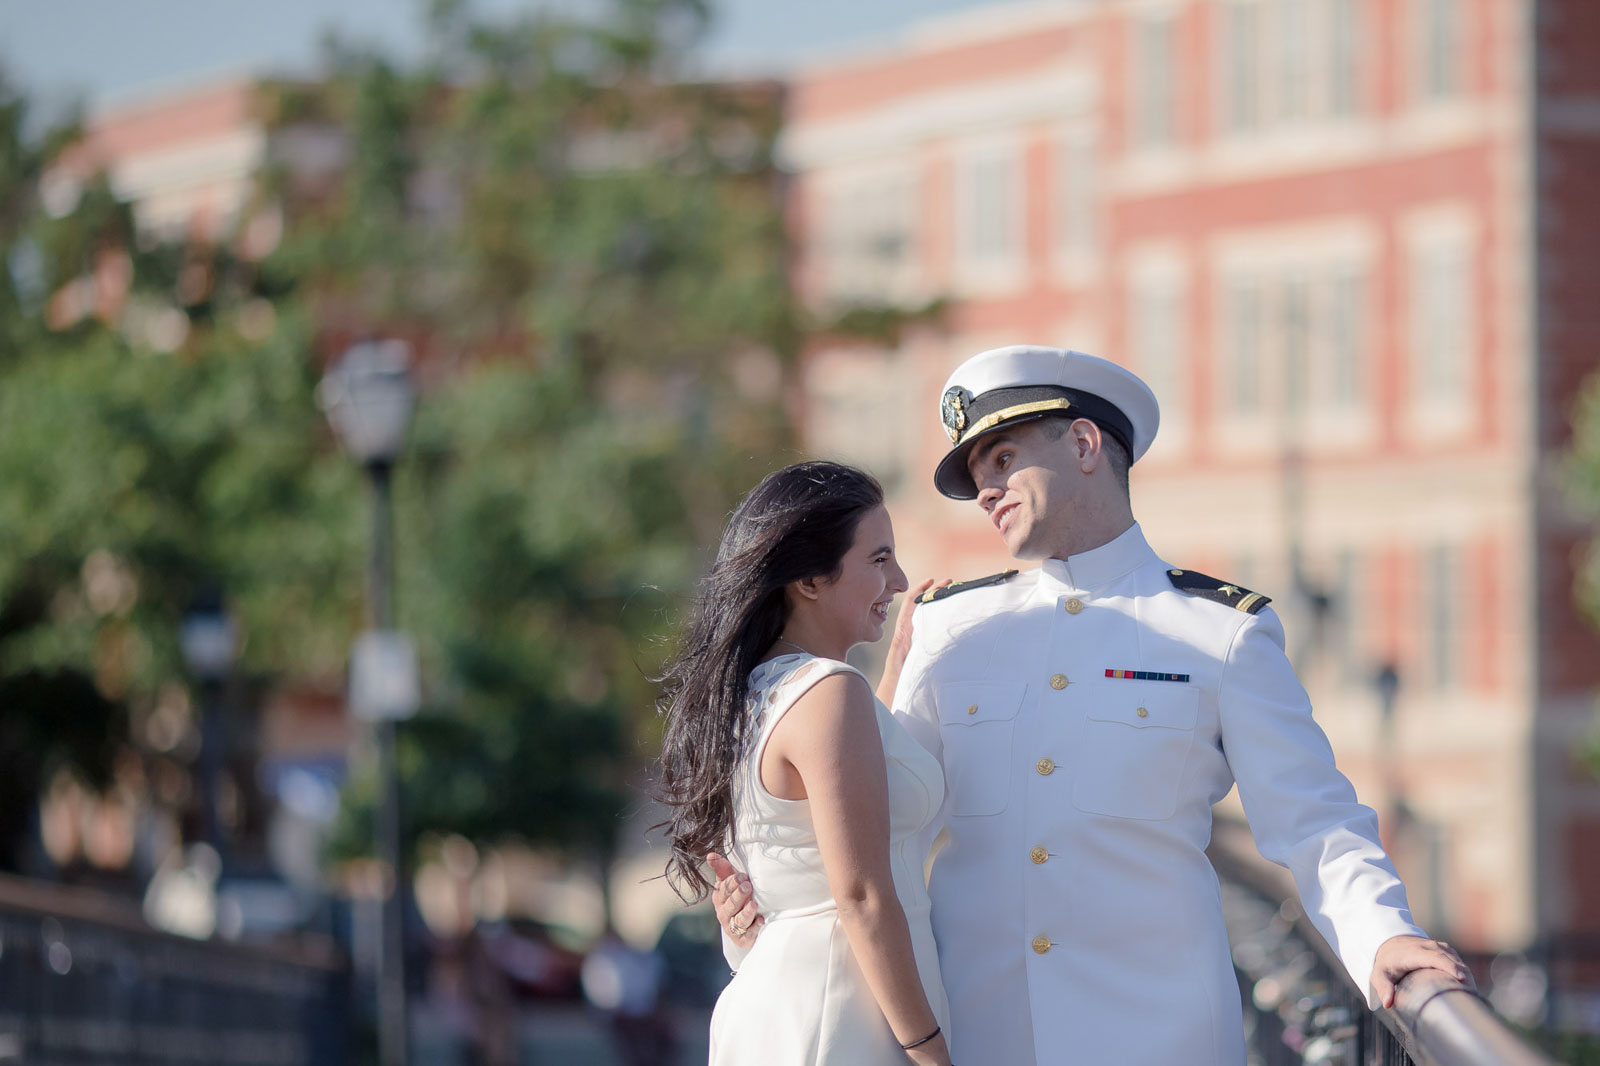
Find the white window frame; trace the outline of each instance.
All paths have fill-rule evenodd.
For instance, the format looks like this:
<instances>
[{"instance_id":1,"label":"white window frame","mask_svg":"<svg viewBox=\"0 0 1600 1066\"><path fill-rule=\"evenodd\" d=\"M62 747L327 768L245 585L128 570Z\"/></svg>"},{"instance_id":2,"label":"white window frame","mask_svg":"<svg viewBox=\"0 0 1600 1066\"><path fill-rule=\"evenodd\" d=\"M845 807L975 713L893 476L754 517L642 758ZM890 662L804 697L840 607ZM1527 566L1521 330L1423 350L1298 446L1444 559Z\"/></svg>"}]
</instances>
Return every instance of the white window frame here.
<instances>
[{"instance_id":1,"label":"white window frame","mask_svg":"<svg viewBox=\"0 0 1600 1066\"><path fill-rule=\"evenodd\" d=\"M892 349L845 348L819 351L806 358L804 390L808 400L805 427L809 446L818 454L870 468L889 495L914 482L921 465L918 447L922 438L917 431L918 369L905 352Z\"/></svg>"},{"instance_id":2,"label":"white window frame","mask_svg":"<svg viewBox=\"0 0 1600 1066\"><path fill-rule=\"evenodd\" d=\"M1337 218L1307 225L1236 232L1220 236L1210 251L1213 307L1213 406L1227 430L1219 439L1226 454L1246 455L1290 445L1314 452L1347 450L1352 436L1376 432L1375 361L1378 325L1377 285L1380 233L1376 226L1354 218ZM1253 409L1240 408L1234 397L1236 336L1233 308L1234 292L1245 285L1256 289L1259 362L1257 372L1259 404ZM1336 288L1341 278L1358 278L1351 354L1359 361L1353 369L1353 394L1334 396ZM1289 411L1291 337L1286 335L1285 304L1290 284L1303 286L1304 318L1298 328L1302 339L1300 412Z\"/></svg>"},{"instance_id":3,"label":"white window frame","mask_svg":"<svg viewBox=\"0 0 1600 1066\"><path fill-rule=\"evenodd\" d=\"M1323 61L1326 65L1322 80L1327 95L1324 101L1325 114L1333 121L1347 121L1359 118L1369 111L1370 100L1366 75L1369 65L1364 59L1364 53L1374 48L1368 0L1324 0L1322 25L1319 32L1324 44ZM1349 24L1348 54L1342 56L1336 49L1340 39L1337 32L1340 22L1336 16L1340 8L1348 6L1350 19ZM1348 102L1341 102L1340 84L1344 75L1349 75Z\"/></svg>"},{"instance_id":4,"label":"white window frame","mask_svg":"<svg viewBox=\"0 0 1600 1066\"><path fill-rule=\"evenodd\" d=\"M954 275L955 285L963 295L1003 295L1022 286L1027 272L1027 232L1028 208L1024 145L1019 133L970 139L957 145L953 153ZM1001 221L1005 247L994 250L982 248L974 209L980 168L999 164L1010 168L1007 192L1009 204Z\"/></svg>"},{"instance_id":5,"label":"white window frame","mask_svg":"<svg viewBox=\"0 0 1600 1066\"><path fill-rule=\"evenodd\" d=\"M1104 242L1103 192L1105 177L1102 143L1095 128L1088 123L1078 123L1061 130L1051 141L1049 219L1053 267L1058 280L1070 285L1081 285L1096 279L1101 272Z\"/></svg>"},{"instance_id":6,"label":"white window frame","mask_svg":"<svg viewBox=\"0 0 1600 1066\"><path fill-rule=\"evenodd\" d=\"M1216 5L1213 38L1217 42L1214 67L1216 72L1214 122L1219 135L1224 138L1248 138L1257 136L1263 125L1263 58L1264 16L1262 0L1222 0ZM1245 16L1251 20L1251 35L1243 54L1238 51L1239 42L1234 39L1235 20Z\"/></svg>"},{"instance_id":7,"label":"white window frame","mask_svg":"<svg viewBox=\"0 0 1600 1066\"><path fill-rule=\"evenodd\" d=\"M1216 325L1216 392L1214 408L1232 433L1244 432L1254 436L1263 436L1276 405L1273 396L1277 376L1271 372L1267 341L1270 332L1267 317L1269 283L1260 270L1246 265L1237 265L1217 271L1215 321ZM1248 406L1240 405L1237 387L1242 372L1235 358L1247 335L1251 339L1254 352L1253 382L1254 402ZM1240 296L1248 291L1251 301L1248 327L1244 325L1236 313Z\"/></svg>"},{"instance_id":8,"label":"white window frame","mask_svg":"<svg viewBox=\"0 0 1600 1066\"><path fill-rule=\"evenodd\" d=\"M1129 155L1172 153L1182 147L1179 100L1184 84L1180 10L1169 4L1146 4L1130 12L1127 22L1127 72L1125 138ZM1166 56L1156 62L1147 52L1147 33L1157 30L1165 34Z\"/></svg>"},{"instance_id":9,"label":"white window frame","mask_svg":"<svg viewBox=\"0 0 1600 1066\"><path fill-rule=\"evenodd\" d=\"M1408 24L1409 48L1405 51L1408 57L1410 97L1413 103L1420 108L1444 106L1459 102L1465 98L1469 72L1467 43L1470 38L1470 5L1458 0L1410 0ZM1449 12L1454 40L1443 45L1449 50L1450 84L1439 88L1432 83L1436 27L1431 16L1440 12Z\"/></svg>"},{"instance_id":10,"label":"white window frame","mask_svg":"<svg viewBox=\"0 0 1600 1066\"><path fill-rule=\"evenodd\" d=\"M1478 225L1468 205L1443 205L1417 210L1402 219L1403 253L1403 332L1409 417L1404 420L1412 437L1421 440L1460 436L1471 431L1476 422L1483 306L1478 298L1481 262ZM1427 276L1443 260L1454 256L1453 281ZM1440 285L1459 287L1453 293L1434 290ZM1455 307L1433 305L1437 299Z\"/></svg>"},{"instance_id":11,"label":"white window frame","mask_svg":"<svg viewBox=\"0 0 1600 1066\"><path fill-rule=\"evenodd\" d=\"M1180 248L1167 242L1157 242L1131 250L1124 275L1123 328L1125 364L1155 392L1161 411L1161 426L1152 455L1158 463L1183 458L1191 438L1195 349L1192 326L1191 264ZM1153 340L1169 350L1156 354L1163 365L1150 366L1152 353L1146 347ZM1151 302L1167 304L1164 321L1153 321Z\"/></svg>"},{"instance_id":12,"label":"white window frame","mask_svg":"<svg viewBox=\"0 0 1600 1066\"><path fill-rule=\"evenodd\" d=\"M1213 9L1212 37L1216 43L1213 113L1218 138L1227 143L1303 137L1308 129L1355 122L1369 113L1370 94L1359 57L1368 37L1367 0L1220 0ZM1253 53L1245 59L1234 53L1233 21L1246 11L1254 22ZM1249 71L1247 121L1238 121L1235 79ZM1285 78L1298 85L1298 103L1286 109ZM1337 33L1341 11L1352 17L1347 37ZM1334 48L1342 40L1347 48L1343 64ZM1298 30L1290 37L1294 12L1299 16ZM1345 74L1353 80L1346 86L1341 82Z\"/></svg>"},{"instance_id":13,"label":"white window frame","mask_svg":"<svg viewBox=\"0 0 1600 1066\"><path fill-rule=\"evenodd\" d=\"M810 225L821 299L831 305L882 304L911 305L925 301L927 288L922 269L921 224L922 184L918 168L910 161L889 161L819 173L812 186L814 219ZM876 262L861 250L874 227L897 220L904 234L905 250L891 263Z\"/></svg>"},{"instance_id":14,"label":"white window frame","mask_svg":"<svg viewBox=\"0 0 1600 1066\"><path fill-rule=\"evenodd\" d=\"M1418 555L1420 600L1423 616L1417 620L1421 645L1419 657L1423 683L1427 691L1439 694L1454 692L1463 687L1462 676L1467 657L1466 623L1473 613L1464 609L1469 600L1462 586L1468 573L1466 545L1452 540L1442 540L1422 545Z\"/></svg>"},{"instance_id":15,"label":"white window frame","mask_svg":"<svg viewBox=\"0 0 1600 1066\"><path fill-rule=\"evenodd\" d=\"M1371 685L1376 665L1371 639L1370 616L1362 606L1371 602L1369 592L1373 579L1370 553L1361 546L1350 544L1334 549L1330 560L1329 581L1334 597L1334 616L1329 621L1333 676L1337 685L1348 690L1363 690Z\"/></svg>"}]
</instances>

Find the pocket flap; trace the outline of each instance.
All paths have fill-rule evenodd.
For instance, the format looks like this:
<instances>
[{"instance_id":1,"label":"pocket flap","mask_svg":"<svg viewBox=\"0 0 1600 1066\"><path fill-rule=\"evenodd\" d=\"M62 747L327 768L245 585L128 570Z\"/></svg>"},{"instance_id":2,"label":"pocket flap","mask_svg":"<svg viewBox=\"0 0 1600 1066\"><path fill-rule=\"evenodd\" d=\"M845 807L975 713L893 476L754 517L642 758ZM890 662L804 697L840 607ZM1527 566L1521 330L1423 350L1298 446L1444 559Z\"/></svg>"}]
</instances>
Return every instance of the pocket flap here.
<instances>
[{"instance_id":1,"label":"pocket flap","mask_svg":"<svg viewBox=\"0 0 1600 1066\"><path fill-rule=\"evenodd\" d=\"M1003 721L1016 718L1027 692L1027 684L1022 682L963 682L940 685L935 695L941 726L971 726L986 722Z\"/></svg>"},{"instance_id":2,"label":"pocket flap","mask_svg":"<svg viewBox=\"0 0 1600 1066\"><path fill-rule=\"evenodd\" d=\"M1175 683L1133 682L1118 682L1104 685L1095 695L1094 704L1085 716L1092 721L1114 722L1137 728L1155 728L1193 730L1197 722L1199 690Z\"/></svg>"}]
</instances>

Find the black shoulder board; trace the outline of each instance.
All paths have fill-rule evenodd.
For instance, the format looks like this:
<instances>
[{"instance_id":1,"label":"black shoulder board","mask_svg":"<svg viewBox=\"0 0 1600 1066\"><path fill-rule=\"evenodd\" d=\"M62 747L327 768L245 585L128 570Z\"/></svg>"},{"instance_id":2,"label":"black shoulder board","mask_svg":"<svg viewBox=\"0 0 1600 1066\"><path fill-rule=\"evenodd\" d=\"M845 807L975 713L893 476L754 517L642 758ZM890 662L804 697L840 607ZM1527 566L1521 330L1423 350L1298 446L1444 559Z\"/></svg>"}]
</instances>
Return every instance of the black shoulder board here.
<instances>
[{"instance_id":1,"label":"black shoulder board","mask_svg":"<svg viewBox=\"0 0 1600 1066\"><path fill-rule=\"evenodd\" d=\"M1175 588L1237 609L1252 614L1258 613L1270 602L1270 598L1239 586L1226 583L1198 572L1178 569L1168 570L1168 576Z\"/></svg>"},{"instance_id":2,"label":"black shoulder board","mask_svg":"<svg viewBox=\"0 0 1600 1066\"><path fill-rule=\"evenodd\" d=\"M999 573L967 581L953 583L942 587L931 589L918 598L917 603L928 603L976 588L1001 584L1019 572L1014 568Z\"/></svg>"}]
</instances>

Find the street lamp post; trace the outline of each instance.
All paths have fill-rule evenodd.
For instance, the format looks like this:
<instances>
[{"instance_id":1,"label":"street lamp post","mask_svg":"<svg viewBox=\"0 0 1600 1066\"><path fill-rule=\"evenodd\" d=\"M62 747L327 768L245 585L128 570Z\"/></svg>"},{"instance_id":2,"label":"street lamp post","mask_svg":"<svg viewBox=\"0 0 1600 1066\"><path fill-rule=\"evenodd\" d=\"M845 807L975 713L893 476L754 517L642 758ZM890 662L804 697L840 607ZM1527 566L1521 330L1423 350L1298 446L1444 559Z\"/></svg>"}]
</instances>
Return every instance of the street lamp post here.
<instances>
[{"instance_id":1,"label":"street lamp post","mask_svg":"<svg viewBox=\"0 0 1600 1066\"><path fill-rule=\"evenodd\" d=\"M196 595L180 626L179 641L185 663L198 688L201 714L200 768L204 841L216 852L219 860L225 860L228 852L219 814L219 793L225 742L222 717L222 690L232 670L237 650L236 628L219 591L207 590Z\"/></svg>"},{"instance_id":2,"label":"street lamp post","mask_svg":"<svg viewBox=\"0 0 1600 1066\"><path fill-rule=\"evenodd\" d=\"M376 827L378 843L392 876L392 887L382 901L382 930L377 968L380 1060L384 1066L403 1066L408 1058L403 916L404 882L399 781L396 764L396 720L415 712L417 689L415 659L408 642L393 629L391 472L405 440L415 397L409 373L409 349L402 341L365 341L350 348L324 379L319 391L321 403L345 448L365 468L374 494L373 534L368 579L369 631L358 640L352 656L350 704L356 715L373 723L382 793Z\"/></svg>"},{"instance_id":3,"label":"street lamp post","mask_svg":"<svg viewBox=\"0 0 1600 1066\"><path fill-rule=\"evenodd\" d=\"M1380 714L1378 736L1379 760L1382 770L1383 784L1390 806L1391 824L1397 829L1403 805L1402 788L1398 773L1395 746L1397 741L1395 718L1400 681L1400 674L1393 662L1384 662L1375 671L1372 681L1379 703Z\"/></svg>"}]
</instances>

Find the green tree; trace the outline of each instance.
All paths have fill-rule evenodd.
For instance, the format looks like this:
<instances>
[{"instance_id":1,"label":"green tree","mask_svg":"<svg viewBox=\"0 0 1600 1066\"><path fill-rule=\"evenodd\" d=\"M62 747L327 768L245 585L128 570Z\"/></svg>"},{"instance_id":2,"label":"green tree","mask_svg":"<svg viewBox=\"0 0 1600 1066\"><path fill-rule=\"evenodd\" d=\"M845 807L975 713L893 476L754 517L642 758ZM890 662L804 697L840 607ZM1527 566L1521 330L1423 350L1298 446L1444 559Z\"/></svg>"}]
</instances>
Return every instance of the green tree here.
<instances>
[{"instance_id":1,"label":"green tree","mask_svg":"<svg viewBox=\"0 0 1600 1066\"><path fill-rule=\"evenodd\" d=\"M286 315L268 340L247 339L238 312L258 300L249 272L220 252L195 253L178 247L139 248L128 206L117 202L103 178L75 179L62 159L76 132L70 124L30 140L25 101L8 87L0 92L0 200L6 204L0 239L10 269L0 279L0 649L0 866L25 869L34 796L57 769L69 769L93 786L108 783L113 764L163 703L184 702L176 635L179 618L198 589L216 583L228 588L248 636L245 669L268 673L338 669L330 634L346 632L357 594L351 584L360 529L348 501L355 474L329 456L311 396L307 321ZM187 339L173 351L152 351L144 327L164 314ZM105 275L130 279L111 307L99 307ZM54 167L57 202L45 211L39 188ZM157 750L150 757L183 767L186 753Z\"/></svg>"},{"instance_id":2,"label":"green tree","mask_svg":"<svg viewBox=\"0 0 1600 1066\"><path fill-rule=\"evenodd\" d=\"M421 72L403 73L378 57L355 57L323 86L285 89L276 106L286 129L315 120L346 130L354 164L292 227L275 265L294 275L296 291L376 330L412 337L443 380L428 395L400 487L400 618L423 639L440 709L405 726L401 753L415 830L460 831L484 841L512 835L604 858L612 851L631 782L655 748L650 674L676 604L682 603L735 497L790 439L777 388L797 335L784 273L785 245L772 153L780 102L773 88L664 83L657 74L669 62L662 23L695 24L700 4L622 4L616 19L596 26L537 19L498 29L466 22L459 8L445 10L433 38L448 44ZM348 826L356 839L367 817L358 805ZM293 174L279 187L293 203Z\"/></svg>"},{"instance_id":3,"label":"green tree","mask_svg":"<svg viewBox=\"0 0 1600 1066\"><path fill-rule=\"evenodd\" d=\"M101 781L117 749L141 744L181 686L176 625L197 589L224 587L247 635L242 670L258 678L336 678L360 620L367 514L358 471L339 453L313 401L321 368L355 338L382 334L412 341L424 392L410 450L397 475L398 616L423 649L429 706L401 732L411 831L459 831L485 842L513 835L604 860L613 849L630 783L655 749L650 671L734 498L790 444L781 388L798 331L785 280L784 233L772 153L781 110L776 87L690 84L673 75L707 12L689 0L628 0L593 23L547 17L491 27L452 2L433 7L434 52L416 69L336 46L325 80L264 86L258 102L274 148L245 221L282 212L284 239L262 260L239 254L240 242L142 244L104 181L86 181L72 208L53 217L37 209L44 141L22 164L0 158L6 205L31 205L0 237L32 250L1 296L0 433L0 757L37 763L40 745L82 736L72 763ZM63 314L56 297L110 262L130 279L125 301L97 313ZM308 169L296 151L310 139L343 146L343 166ZM345 843L362 848L368 829L360 780L352 791ZM33 303L17 292L16 277L32 277ZM183 750L144 752L181 766Z\"/></svg>"}]
</instances>

